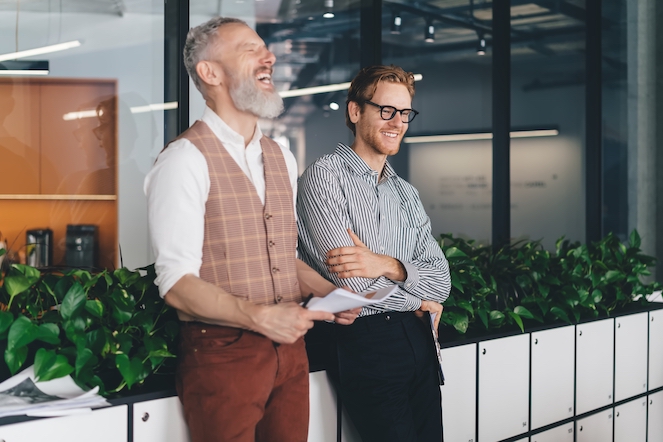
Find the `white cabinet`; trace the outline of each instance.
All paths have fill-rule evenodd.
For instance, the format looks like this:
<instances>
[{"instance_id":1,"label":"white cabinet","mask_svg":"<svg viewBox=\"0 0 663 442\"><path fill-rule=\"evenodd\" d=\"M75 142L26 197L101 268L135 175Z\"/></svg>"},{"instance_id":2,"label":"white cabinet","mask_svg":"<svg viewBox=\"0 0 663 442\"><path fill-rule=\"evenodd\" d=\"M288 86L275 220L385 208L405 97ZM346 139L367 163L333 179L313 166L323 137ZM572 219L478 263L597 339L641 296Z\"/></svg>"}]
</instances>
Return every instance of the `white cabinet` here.
<instances>
[{"instance_id":1,"label":"white cabinet","mask_svg":"<svg viewBox=\"0 0 663 442\"><path fill-rule=\"evenodd\" d=\"M62 417L41 419L27 422L0 426L0 440L7 442L87 442L91 441L100 442L128 442L128 409L126 405L99 409L91 412Z\"/></svg>"},{"instance_id":2,"label":"white cabinet","mask_svg":"<svg viewBox=\"0 0 663 442\"><path fill-rule=\"evenodd\" d=\"M648 389L652 390L663 387L663 310L649 311L649 380Z\"/></svg>"},{"instance_id":3,"label":"white cabinet","mask_svg":"<svg viewBox=\"0 0 663 442\"><path fill-rule=\"evenodd\" d=\"M479 343L479 405L479 430L478 439L482 442L493 442L516 436L529 430L529 334L515 336L487 341Z\"/></svg>"},{"instance_id":4,"label":"white cabinet","mask_svg":"<svg viewBox=\"0 0 663 442\"><path fill-rule=\"evenodd\" d=\"M613 409L609 409L602 412L591 415L576 422L576 442L611 442L613 439Z\"/></svg>"},{"instance_id":5,"label":"white cabinet","mask_svg":"<svg viewBox=\"0 0 663 442\"><path fill-rule=\"evenodd\" d=\"M341 442L362 442L361 437L349 417L348 414L344 407L342 414L341 421Z\"/></svg>"},{"instance_id":6,"label":"white cabinet","mask_svg":"<svg viewBox=\"0 0 663 442\"><path fill-rule=\"evenodd\" d=\"M476 442L475 428L476 424L476 352L477 344L470 344L461 346L442 349L443 369L445 377L445 385L441 387L442 397L444 439L448 441L467 442Z\"/></svg>"},{"instance_id":7,"label":"white cabinet","mask_svg":"<svg viewBox=\"0 0 663 442\"><path fill-rule=\"evenodd\" d=\"M648 313L640 313L615 318L615 385L614 396L615 402L624 400L637 395L647 392L647 357Z\"/></svg>"},{"instance_id":8,"label":"white cabinet","mask_svg":"<svg viewBox=\"0 0 663 442\"><path fill-rule=\"evenodd\" d=\"M531 333L531 426L532 430L573 417L574 397L574 340L575 326L567 326L554 329Z\"/></svg>"},{"instance_id":9,"label":"white cabinet","mask_svg":"<svg viewBox=\"0 0 663 442\"><path fill-rule=\"evenodd\" d=\"M576 326L576 415L582 414L613 403L614 337L614 319L606 319Z\"/></svg>"},{"instance_id":10,"label":"white cabinet","mask_svg":"<svg viewBox=\"0 0 663 442\"><path fill-rule=\"evenodd\" d=\"M328 379L326 371L320 371L309 374L310 391L310 407L309 430L308 442L335 442L337 439L337 404L335 392L332 387Z\"/></svg>"},{"instance_id":11,"label":"white cabinet","mask_svg":"<svg viewBox=\"0 0 663 442\"><path fill-rule=\"evenodd\" d=\"M574 442L574 426L573 422L568 424L562 425L545 431L537 434L530 437L531 442Z\"/></svg>"},{"instance_id":12,"label":"white cabinet","mask_svg":"<svg viewBox=\"0 0 663 442\"><path fill-rule=\"evenodd\" d=\"M631 401L614 408L614 442L646 442L647 438L647 397L642 398Z\"/></svg>"},{"instance_id":13,"label":"white cabinet","mask_svg":"<svg viewBox=\"0 0 663 442\"><path fill-rule=\"evenodd\" d=\"M648 396L649 401L648 404L648 441L651 442L663 441L663 391L658 392Z\"/></svg>"},{"instance_id":14,"label":"white cabinet","mask_svg":"<svg viewBox=\"0 0 663 442\"><path fill-rule=\"evenodd\" d=\"M174 396L148 401L138 402L133 405L133 442L187 442L190 440L187 426L184 420L181 403L178 397Z\"/></svg>"}]
</instances>

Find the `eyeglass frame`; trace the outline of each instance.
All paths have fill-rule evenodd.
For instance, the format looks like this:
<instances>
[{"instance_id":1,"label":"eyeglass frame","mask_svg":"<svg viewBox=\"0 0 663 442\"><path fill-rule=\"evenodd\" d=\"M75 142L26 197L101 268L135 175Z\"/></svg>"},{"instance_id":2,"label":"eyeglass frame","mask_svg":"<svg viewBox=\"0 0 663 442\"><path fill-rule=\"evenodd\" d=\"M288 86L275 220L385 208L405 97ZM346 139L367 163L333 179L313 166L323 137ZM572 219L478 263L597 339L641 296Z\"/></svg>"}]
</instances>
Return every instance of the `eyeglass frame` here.
<instances>
[{"instance_id":1,"label":"eyeglass frame","mask_svg":"<svg viewBox=\"0 0 663 442\"><path fill-rule=\"evenodd\" d=\"M363 103L369 104L380 109L380 114L381 118L385 121L389 121L393 119L398 111L401 116L401 123L408 124L413 121L415 117L420 113L414 109L409 108L403 109L398 109L393 106L389 105L380 105L369 100L363 100L362 99ZM393 109L392 115L388 118L384 118L383 113L385 108L389 108ZM409 115L413 115L410 119L408 116L408 121L403 120L404 115L403 114L404 111L410 111Z\"/></svg>"}]
</instances>

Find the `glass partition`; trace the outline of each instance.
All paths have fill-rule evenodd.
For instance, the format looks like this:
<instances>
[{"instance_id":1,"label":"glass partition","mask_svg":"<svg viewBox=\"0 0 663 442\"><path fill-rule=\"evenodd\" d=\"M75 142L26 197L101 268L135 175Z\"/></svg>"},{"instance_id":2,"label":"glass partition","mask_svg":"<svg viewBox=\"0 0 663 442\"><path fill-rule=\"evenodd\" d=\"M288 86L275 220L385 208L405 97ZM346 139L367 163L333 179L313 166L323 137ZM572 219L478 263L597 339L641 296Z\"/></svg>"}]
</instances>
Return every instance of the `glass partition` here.
<instances>
[{"instance_id":1,"label":"glass partition","mask_svg":"<svg viewBox=\"0 0 663 442\"><path fill-rule=\"evenodd\" d=\"M9 250L9 260L41 266L64 266L114 268L121 264L134 268L152 262L148 245L145 200L142 190L142 181L163 142L163 111L169 107L163 103L163 2L85 2L17 1L0 3L0 233Z\"/></svg>"}]
</instances>

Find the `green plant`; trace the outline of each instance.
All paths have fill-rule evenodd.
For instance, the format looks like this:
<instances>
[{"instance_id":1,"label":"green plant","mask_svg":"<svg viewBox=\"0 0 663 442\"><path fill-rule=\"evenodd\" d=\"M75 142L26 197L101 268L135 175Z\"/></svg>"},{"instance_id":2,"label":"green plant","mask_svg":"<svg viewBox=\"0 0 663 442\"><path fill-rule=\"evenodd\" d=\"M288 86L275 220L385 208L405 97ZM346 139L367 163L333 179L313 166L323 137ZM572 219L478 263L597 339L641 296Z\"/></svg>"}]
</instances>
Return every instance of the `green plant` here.
<instances>
[{"instance_id":1,"label":"green plant","mask_svg":"<svg viewBox=\"0 0 663 442\"><path fill-rule=\"evenodd\" d=\"M577 322L582 318L609 314L635 303L647 304L645 296L660 288L659 283L644 283L641 278L650 275L648 270L655 262L654 258L641 253L639 234L635 231L631 234L628 246L621 243L617 237L610 234L598 242L588 245L582 245L561 239L556 242L556 253L547 252L538 241L521 241L503 246L497 249L487 245L476 245L474 241L442 234L440 244L451 266L452 290L447 300L441 321L445 324L453 327L460 333L466 333L468 329L495 330L506 327L518 327L522 332L529 323Z\"/></svg>"},{"instance_id":2,"label":"green plant","mask_svg":"<svg viewBox=\"0 0 663 442\"><path fill-rule=\"evenodd\" d=\"M154 373L172 370L172 362L179 328L175 312L164 304L154 284L155 273L152 265L132 272L125 268L94 273L83 270L72 270L61 273L41 273L38 269L20 264L12 264L6 272L0 273L0 343L4 357L4 376L12 375L34 362L36 376L43 381L70 374L79 385L86 387L99 386L102 394L114 393L144 382L147 377Z\"/></svg>"}]
</instances>

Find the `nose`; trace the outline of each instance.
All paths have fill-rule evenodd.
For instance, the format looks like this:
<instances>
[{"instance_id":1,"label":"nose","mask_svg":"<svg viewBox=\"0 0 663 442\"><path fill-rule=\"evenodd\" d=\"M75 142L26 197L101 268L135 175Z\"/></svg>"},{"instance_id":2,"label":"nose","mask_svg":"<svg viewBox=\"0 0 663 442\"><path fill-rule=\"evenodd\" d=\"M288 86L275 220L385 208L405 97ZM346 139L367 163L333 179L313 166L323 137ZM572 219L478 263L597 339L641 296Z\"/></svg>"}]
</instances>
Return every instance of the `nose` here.
<instances>
[{"instance_id":1,"label":"nose","mask_svg":"<svg viewBox=\"0 0 663 442\"><path fill-rule=\"evenodd\" d=\"M271 66L275 63L276 58L274 54L266 47L265 46L264 53L262 60L263 63L268 65Z\"/></svg>"}]
</instances>

